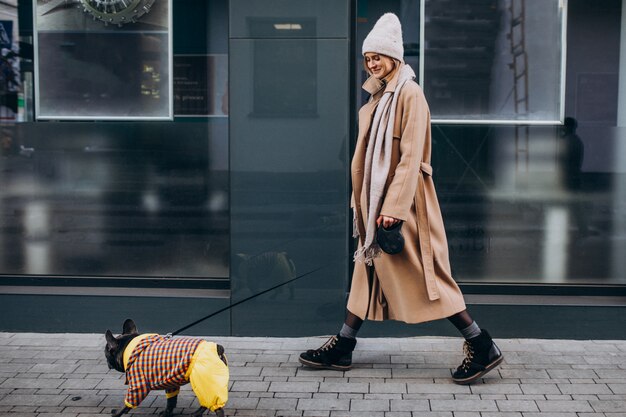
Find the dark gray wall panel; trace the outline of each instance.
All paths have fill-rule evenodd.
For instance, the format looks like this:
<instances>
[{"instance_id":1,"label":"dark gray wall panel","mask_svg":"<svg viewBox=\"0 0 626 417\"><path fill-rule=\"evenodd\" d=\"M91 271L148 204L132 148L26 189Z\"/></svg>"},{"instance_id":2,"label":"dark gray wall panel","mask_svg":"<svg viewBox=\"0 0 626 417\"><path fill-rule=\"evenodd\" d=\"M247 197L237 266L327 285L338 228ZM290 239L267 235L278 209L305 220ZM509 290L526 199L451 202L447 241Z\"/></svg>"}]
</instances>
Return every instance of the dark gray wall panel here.
<instances>
[{"instance_id":1,"label":"dark gray wall panel","mask_svg":"<svg viewBox=\"0 0 626 417\"><path fill-rule=\"evenodd\" d=\"M228 298L178 298L132 297L66 296L20 295L0 295L0 331L56 333L62 332L77 333L104 333L107 328L116 333L121 332L122 323L127 318L132 318L136 323L140 332L153 332L163 334L174 331L192 322L228 305ZM226 311L189 329L183 335L221 336L230 335L230 314Z\"/></svg>"},{"instance_id":2,"label":"dark gray wall panel","mask_svg":"<svg viewBox=\"0 0 626 417\"><path fill-rule=\"evenodd\" d=\"M349 34L349 1L345 0L242 0L230 0L230 38L279 38L283 37L314 38L346 38ZM290 27L282 26L283 29L273 30L273 24L282 25L300 25L300 27Z\"/></svg>"},{"instance_id":3,"label":"dark gray wall panel","mask_svg":"<svg viewBox=\"0 0 626 417\"><path fill-rule=\"evenodd\" d=\"M348 165L347 144L349 121L348 41L324 39L231 39L230 129L231 205L231 262L232 301L237 302L286 281L306 275L294 283L244 303L232 310L233 335L298 335L327 333L342 320L348 276Z\"/></svg>"}]
</instances>

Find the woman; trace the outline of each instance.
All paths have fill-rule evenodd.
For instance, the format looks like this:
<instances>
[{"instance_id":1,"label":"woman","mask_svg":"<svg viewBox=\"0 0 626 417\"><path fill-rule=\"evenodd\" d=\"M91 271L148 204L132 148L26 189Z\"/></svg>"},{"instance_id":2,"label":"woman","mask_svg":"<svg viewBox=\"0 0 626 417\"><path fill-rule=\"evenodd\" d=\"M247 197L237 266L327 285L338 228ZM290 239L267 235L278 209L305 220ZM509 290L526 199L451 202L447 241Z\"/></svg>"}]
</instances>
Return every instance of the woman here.
<instances>
[{"instance_id":1,"label":"woman","mask_svg":"<svg viewBox=\"0 0 626 417\"><path fill-rule=\"evenodd\" d=\"M432 179L432 169L430 165L431 142L429 109L421 89L413 80L416 74L403 61L403 47L400 21L393 13L387 13L380 18L363 43L364 65L370 76L362 87L372 95L359 112L359 132L351 169L353 193L351 203L354 213L355 237L359 236L359 245L355 255L355 266L345 321L338 335L332 337L320 348L302 353L299 360L304 366L345 371L351 367L352 352L356 345L356 335L364 320L399 320L408 323L418 323L447 317L466 339L464 346L466 357L453 375L453 381L462 384L472 383L503 361L503 356L486 331L481 330L466 310L462 293L451 276L445 231ZM406 246L399 254L389 255L381 251L375 240L377 226L382 225L387 228L401 221Z\"/></svg>"}]
</instances>

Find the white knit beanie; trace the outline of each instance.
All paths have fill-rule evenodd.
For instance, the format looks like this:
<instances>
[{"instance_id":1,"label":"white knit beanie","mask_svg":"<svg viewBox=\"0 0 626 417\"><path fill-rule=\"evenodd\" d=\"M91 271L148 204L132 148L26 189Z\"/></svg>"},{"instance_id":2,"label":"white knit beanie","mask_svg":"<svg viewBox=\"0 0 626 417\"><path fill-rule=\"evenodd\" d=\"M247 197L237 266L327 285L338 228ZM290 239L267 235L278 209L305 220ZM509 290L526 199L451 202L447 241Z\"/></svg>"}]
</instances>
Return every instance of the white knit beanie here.
<instances>
[{"instance_id":1,"label":"white knit beanie","mask_svg":"<svg viewBox=\"0 0 626 417\"><path fill-rule=\"evenodd\" d=\"M402 34L401 24L397 16L392 13L387 13L381 16L363 42L362 51L363 56L367 51L384 55L403 61L404 52Z\"/></svg>"}]
</instances>

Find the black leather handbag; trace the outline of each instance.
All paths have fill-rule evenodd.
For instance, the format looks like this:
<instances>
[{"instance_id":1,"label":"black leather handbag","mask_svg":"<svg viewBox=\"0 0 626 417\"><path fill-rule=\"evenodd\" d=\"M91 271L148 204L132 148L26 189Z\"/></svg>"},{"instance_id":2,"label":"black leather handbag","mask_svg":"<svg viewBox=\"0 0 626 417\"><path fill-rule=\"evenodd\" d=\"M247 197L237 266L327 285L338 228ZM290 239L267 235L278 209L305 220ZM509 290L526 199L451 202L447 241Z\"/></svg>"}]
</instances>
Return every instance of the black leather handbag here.
<instances>
[{"instance_id":1,"label":"black leather handbag","mask_svg":"<svg viewBox=\"0 0 626 417\"><path fill-rule=\"evenodd\" d=\"M383 227L382 222L377 230L376 236L376 240L381 249L386 253L392 255L400 253L404 247L404 238L401 231L403 222L399 221L388 228Z\"/></svg>"}]
</instances>

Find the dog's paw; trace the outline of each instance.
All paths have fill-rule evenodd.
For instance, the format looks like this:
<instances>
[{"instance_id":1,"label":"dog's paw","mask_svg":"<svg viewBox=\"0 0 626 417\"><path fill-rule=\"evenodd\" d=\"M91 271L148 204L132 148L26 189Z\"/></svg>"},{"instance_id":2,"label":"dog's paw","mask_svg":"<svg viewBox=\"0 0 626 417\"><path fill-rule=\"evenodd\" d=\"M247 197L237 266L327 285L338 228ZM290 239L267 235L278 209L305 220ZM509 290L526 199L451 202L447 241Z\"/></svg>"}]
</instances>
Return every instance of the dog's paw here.
<instances>
[{"instance_id":1,"label":"dog's paw","mask_svg":"<svg viewBox=\"0 0 626 417\"><path fill-rule=\"evenodd\" d=\"M127 413L131 409L128 407L124 407L124 408L119 411L119 412L115 409L111 410L111 415L114 417L119 417Z\"/></svg>"},{"instance_id":2,"label":"dog's paw","mask_svg":"<svg viewBox=\"0 0 626 417\"><path fill-rule=\"evenodd\" d=\"M174 413L172 409L166 409L160 413L159 416L162 417L173 417Z\"/></svg>"}]
</instances>

